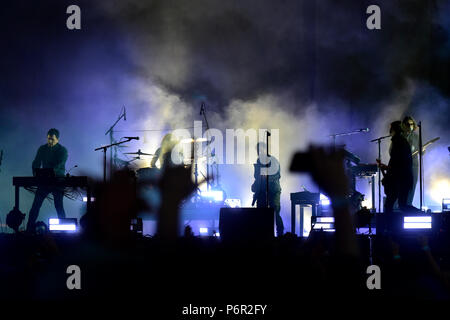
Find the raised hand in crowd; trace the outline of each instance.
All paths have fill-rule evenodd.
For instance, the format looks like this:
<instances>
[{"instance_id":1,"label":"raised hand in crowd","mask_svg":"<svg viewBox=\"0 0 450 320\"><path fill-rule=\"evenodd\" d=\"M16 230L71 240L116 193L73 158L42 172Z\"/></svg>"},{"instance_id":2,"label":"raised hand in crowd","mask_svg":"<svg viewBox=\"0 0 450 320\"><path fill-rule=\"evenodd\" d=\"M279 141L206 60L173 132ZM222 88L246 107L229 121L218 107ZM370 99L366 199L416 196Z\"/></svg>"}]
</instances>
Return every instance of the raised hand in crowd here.
<instances>
[{"instance_id":1,"label":"raised hand in crowd","mask_svg":"<svg viewBox=\"0 0 450 320\"><path fill-rule=\"evenodd\" d=\"M337 249L342 253L357 256L358 252L352 219L350 214L348 198L349 192L349 187L348 178L345 172L344 163L344 154L342 150L327 150L321 147L310 146L309 151L311 158L311 163L310 172L313 178L320 188L330 199L334 214L335 222Z\"/></svg>"}]
</instances>

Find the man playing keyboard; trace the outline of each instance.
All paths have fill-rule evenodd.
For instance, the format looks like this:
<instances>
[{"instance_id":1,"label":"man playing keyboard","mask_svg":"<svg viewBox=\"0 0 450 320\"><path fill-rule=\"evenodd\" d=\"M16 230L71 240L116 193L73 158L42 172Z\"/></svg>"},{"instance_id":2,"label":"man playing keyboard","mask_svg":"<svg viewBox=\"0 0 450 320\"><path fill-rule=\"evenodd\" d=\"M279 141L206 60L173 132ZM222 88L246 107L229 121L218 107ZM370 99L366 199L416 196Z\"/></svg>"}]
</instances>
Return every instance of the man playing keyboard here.
<instances>
[{"instance_id":1,"label":"man playing keyboard","mask_svg":"<svg viewBox=\"0 0 450 320\"><path fill-rule=\"evenodd\" d=\"M53 127L47 134L47 144L40 146L32 164L33 175L36 175L36 169L40 168L53 169L54 173L56 177L64 177L65 173L65 166L68 156L67 149L59 143L59 131ZM41 207L43 202L50 192L52 193L57 214L60 219L65 218L65 213L63 205L64 187L58 187L38 186L32 206L29 215L26 231L32 233L35 231L35 224Z\"/></svg>"}]
</instances>

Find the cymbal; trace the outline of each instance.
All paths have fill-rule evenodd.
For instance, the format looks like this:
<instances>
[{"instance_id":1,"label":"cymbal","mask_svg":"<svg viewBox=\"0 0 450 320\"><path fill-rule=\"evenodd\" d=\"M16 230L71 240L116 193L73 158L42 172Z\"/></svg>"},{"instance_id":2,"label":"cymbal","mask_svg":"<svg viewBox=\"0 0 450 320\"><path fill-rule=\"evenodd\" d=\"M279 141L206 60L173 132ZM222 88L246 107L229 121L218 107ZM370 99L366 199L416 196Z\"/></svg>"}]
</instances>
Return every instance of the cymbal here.
<instances>
[{"instance_id":1,"label":"cymbal","mask_svg":"<svg viewBox=\"0 0 450 320\"><path fill-rule=\"evenodd\" d=\"M143 155L149 156L153 156L155 154L150 154L141 152L141 151L139 148L137 152L133 152L125 153L126 154L131 154L140 156Z\"/></svg>"}]
</instances>

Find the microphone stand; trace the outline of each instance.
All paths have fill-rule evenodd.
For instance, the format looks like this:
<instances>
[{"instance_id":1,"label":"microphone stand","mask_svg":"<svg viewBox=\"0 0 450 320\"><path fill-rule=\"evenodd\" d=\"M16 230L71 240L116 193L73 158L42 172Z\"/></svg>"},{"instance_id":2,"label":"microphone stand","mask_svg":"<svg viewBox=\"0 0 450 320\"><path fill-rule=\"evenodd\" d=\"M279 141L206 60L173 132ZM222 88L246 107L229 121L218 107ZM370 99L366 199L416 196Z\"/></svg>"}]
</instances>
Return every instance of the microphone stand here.
<instances>
[{"instance_id":1,"label":"microphone stand","mask_svg":"<svg viewBox=\"0 0 450 320\"><path fill-rule=\"evenodd\" d=\"M211 187L211 184L208 178L209 176L209 166L210 146L209 128L209 124L206 115L205 103L203 102L202 101L201 106L200 115L202 115L206 125L207 138L206 145L207 143L207 148L206 153L207 151L206 158L206 178L207 190L209 191Z\"/></svg>"},{"instance_id":2,"label":"microphone stand","mask_svg":"<svg viewBox=\"0 0 450 320\"><path fill-rule=\"evenodd\" d=\"M192 165L194 166L194 181L196 188L196 195L193 202L197 203L201 194L200 187L199 189L198 182L198 178L199 174L198 167L198 157L197 159L198 149L197 139L194 135L192 144L193 152L192 154L193 156L191 164Z\"/></svg>"},{"instance_id":3,"label":"microphone stand","mask_svg":"<svg viewBox=\"0 0 450 320\"><path fill-rule=\"evenodd\" d=\"M118 118L114 123L107 131L105 134L110 136L110 145L112 145L114 141L113 134L113 130L114 128L121 119L124 118L125 121L126 119L126 113L125 106L124 106ZM111 148L110 157L111 161L110 166L110 177L112 174L112 168L114 164L115 166L115 160L114 162L113 159L112 149ZM116 151L115 152L114 160L117 156ZM106 181L106 177L104 180Z\"/></svg>"},{"instance_id":4,"label":"microphone stand","mask_svg":"<svg viewBox=\"0 0 450 320\"><path fill-rule=\"evenodd\" d=\"M381 211L381 170L379 164L378 166L378 209L380 213ZM390 136L386 136L380 137L376 139L371 140L370 142L377 142L378 144L378 158L380 161L381 164L381 140L385 139L392 136L388 135Z\"/></svg>"},{"instance_id":5,"label":"microphone stand","mask_svg":"<svg viewBox=\"0 0 450 320\"><path fill-rule=\"evenodd\" d=\"M102 150L103 152L103 180L105 184L106 182L106 153L107 149L112 148L110 147L116 146L121 144L126 143L132 140L133 139L127 138L127 140L114 143L100 147L96 148L94 151Z\"/></svg>"},{"instance_id":6,"label":"microphone stand","mask_svg":"<svg viewBox=\"0 0 450 320\"><path fill-rule=\"evenodd\" d=\"M373 238L371 225L372 223L372 212L370 213L369 214L369 232L368 236L369 242L369 261L372 265L373 261L373 247L372 238ZM379 214L381 211L381 169L379 165L378 166L378 206ZM370 142L377 142L378 146L378 158L381 164L381 141L392 136L388 135L371 140ZM372 204L374 204L374 189L372 189ZM372 180L372 188L373 186L373 181L375 180ZM375 209L374 213L376 213Z\"/></svg>"},{"instance_id":7,"label":"microphone stand","mask_svg":"<svg viewBox=\"0 0 450 320\"><path fill-rule=\"evenodd\" d=\"M420 195L420 209L422 212L423 204L423 156L422 133L422 127L421 122L420 120L418 124L419 130L419 171Z\"/></svg>"},{"instance_id":8,"label":"microphone stand","mask_svg":"<svg viewBox=\"0 0 450 320\"><path fill-rule=\"evenodd\" d=\"M336 148L336 137L342 136L346 136L360 133L364 132L368 132L369 130L366 131L366 129L357 129L359 130L354 130L349 132L339 133L335 133L328 136L333 138L333 145L334 151Z\"/></svg>"},{"instance_id":9,"label":"microphone stand","mask_svg":"<svg viewBox=\"0 0 450 320\"><path fill-rule=\"evenodd\" d=\"M268 171L267 169L266 176L266 207L269 208L269 176ZM271 136L271 134L267 129L266 134L266 152L267 160L269 160L269 136ZM268 167L267 168L268 170Z\"/></svg>"}]
</instances>

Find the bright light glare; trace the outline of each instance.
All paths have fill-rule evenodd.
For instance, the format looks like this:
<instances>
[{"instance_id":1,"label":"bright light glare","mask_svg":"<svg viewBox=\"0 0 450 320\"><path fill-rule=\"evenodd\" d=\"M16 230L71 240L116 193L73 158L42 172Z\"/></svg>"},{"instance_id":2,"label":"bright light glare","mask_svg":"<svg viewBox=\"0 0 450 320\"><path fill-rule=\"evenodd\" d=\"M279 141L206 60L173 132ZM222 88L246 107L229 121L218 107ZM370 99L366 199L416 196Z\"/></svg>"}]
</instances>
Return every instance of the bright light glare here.
<instances>
[{"instance_id":1,"label":"bright light glare","mask_svg":"<svg viewBox=\"0 0 450 320\"><path fill-rule=\"evenodd\" d=\"M186 143L190 143L194 142L194 140L193 138L185 138L187 139L182 139L180 142L184 144ZM195 142L204 142L208 140L205 138L199 138L195 140Z\"/></svg>"},{"instance_id":2,"label":"bright light glare","mask_svg":"<svg viewBox=\"0 0 450 320\"><path fill-rule=\"evenodd\" d=\"M214 200L215 201L223 201L224 199L223 191L217 190L209 190L207 191L201 191L201 196L206 198L210 198Z\"/></svg>"},{"instance_id":3,"label":"bright light glare","mask_svg":"<svg viewBox=\"0 0 450 320\"><path fill-rule=\"evenodd\" d=\"M317 217L316 219L316 223L334 223L334 217Z\"/></svg>"},{"instance_id":4,"label":"bright light glare","mask_svg":"<svg viewBox=\"0 0 450 320\"><path fill-rule=\"evenodd\" d=\"M326 224L322 223L320 224L316 224L314 225L314 229L328 229L332 228L333 225L331 224Z\"/></svg>"},{"instance_id":5,"label":"bright light glare","mask_svg":"<svg viewBox=\"0 0 450 320\"><path fill-rule=\"evenodd\" d=\"M58 225L59 223L59 219L55 218L50 218L49 221L49 225Z\"/></svg>"},{"instance_id":6,"label":"bright light glare","mask_svg":"<svg viewBox=\"0 0 450 320\"><path fill-rule=\"evenodd\" d=\"M229 198L225 200L225 204L231 208L236 208L241 207L241 200L239 199L231 199Z\"/></svg>"},{"instance_id":7,"label":"bright light glare","mask_svg":"<svg viewBox=\"0 0 450 320\"><path fill-rule=\"evenodd\" d=\"M367 209L372 209L372 201L368 199L366 199L362 201L361 206L364 207L369 208Z\"/></svg>"},{"instance_id":8,"label":"bright light glare","mask_svg":"<svg viewBox=\"0 0 450 320\"><path fill-rule=\"evenodd\" d=\"M406 217L405 215L404 220L404 222L407 223L420 223L424 222L427 223L431 223L432 221L432 217L430 216L410 216Z\"/></svg>"},{"instance_id":9,"label":"bright light glare","mask_svg":"<svg viewBox=\"0 0 450 320\"><path fill-rule=\"evenodd\" d=\"M323 206L329 206L331 203L329 199L329 198L322 194L320 194L320 204Z\"/></svg>"},{"instance_id":10,"label":"bright light glare","mask_svg":"<svg viewBox=\"0 0 450 320\"><path fill-rule=\"evenodd\" d=\"M429 194L433 201L440 204L442 203L442 199L447 198L449 198L450 194L450 179L444 179L440 178L442 179L437 179L432 181L431 183L430 190Z\"/></svg>"},{"instance_id":11,"label":"bright light glare","mask_svg":"<svg viewBox=\"0 0 450 320\"><path fill-rule=\"evenodd\" d=\"M76 231L76 225L72 224L65 225L53 224L54 225L50 225L49 228L50 231Z\"/></svg>"},{"instance_id":12,"label":"bright light glare","mask_svg":"<svg viewBox=\"0 0 450 320\"><path fill-rule=\"evenodd\" d=\"M431 229L432 227L431 223L406 223L405 221L404 225L404 229Z\"/></svg>"}]
</instances>

